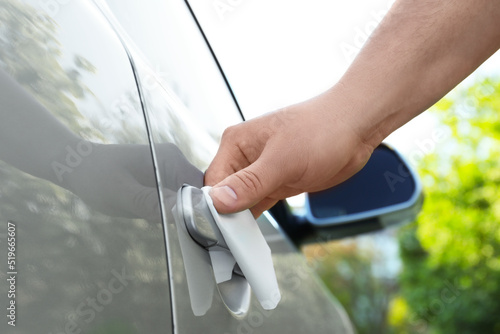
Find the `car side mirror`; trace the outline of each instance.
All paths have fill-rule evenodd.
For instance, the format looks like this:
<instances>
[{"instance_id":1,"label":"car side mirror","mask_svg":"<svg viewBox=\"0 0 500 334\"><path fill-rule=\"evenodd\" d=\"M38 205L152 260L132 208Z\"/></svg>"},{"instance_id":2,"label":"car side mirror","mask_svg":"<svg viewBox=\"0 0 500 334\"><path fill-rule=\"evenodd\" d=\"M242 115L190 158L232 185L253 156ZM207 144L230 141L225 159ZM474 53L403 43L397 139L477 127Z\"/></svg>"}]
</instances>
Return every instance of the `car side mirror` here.
<instances>
[{"instance_id":1,"label":"car side mirror","mask_svg":"<svg viewBox=\"0 0 500 334\"><path fill-rule=\"evenodd\" d=\"M346 181L327 190L306 194L305 216L293 216L285 203L281 203L271 210L272 214L281 216L281 220L277 218L283 228L297 244L331 240L382 229L391 225L407 223L415 219L423 204L423 196L422 189L418 176L406 162L402 156L385 144L381 144L374 151L371 157L363 169ZM285 215L289 219L287 223L281 224Z\"/></svg>"}]
</instances>

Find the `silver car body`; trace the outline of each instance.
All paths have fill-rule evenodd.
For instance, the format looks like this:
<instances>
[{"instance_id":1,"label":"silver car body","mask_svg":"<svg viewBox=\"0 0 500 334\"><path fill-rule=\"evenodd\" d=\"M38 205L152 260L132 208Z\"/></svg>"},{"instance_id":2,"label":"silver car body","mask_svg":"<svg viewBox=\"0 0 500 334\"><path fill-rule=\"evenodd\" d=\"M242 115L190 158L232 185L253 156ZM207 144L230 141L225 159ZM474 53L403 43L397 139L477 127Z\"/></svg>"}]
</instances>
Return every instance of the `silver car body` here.
<instances>
[{"instance_id":1,"label":"silver car body","mask_svg":"<svg viewBox=\"0 0 500 334\"><path fill-rule=\"evenodd\" d=\"M0 89L9 93L3 95L0 114L4 122L17 114L22 120L5 126L10 130L1 135L0 168L0 300L5 301L11 288L7 265L8 221L15 225L15 326L10 325L4 315L0 325L0 332L8 334L61 333L352 333L353 329L342 307L320 282L299 252L267 212L257 222L271 248L282 299L276 310L265 311L253 297L248 308L237 313L230 305L233 292L215 284L206 263L187 271L181 250L185 236L176 223L176 197L178 189L185 183L199 187L203 186L203 173L215 154L221 134L226 127L242 121L241 115L186 3L179 0L149 1L127 0L94 1L72 0L1 0L0 5ZM204 315L195 315L192 303L196 301L209 304ZM203 287L195 297L189 289L188 282L194 280ZM65 136L44 127L46 121Z\"/></svg>"}]
</instances>

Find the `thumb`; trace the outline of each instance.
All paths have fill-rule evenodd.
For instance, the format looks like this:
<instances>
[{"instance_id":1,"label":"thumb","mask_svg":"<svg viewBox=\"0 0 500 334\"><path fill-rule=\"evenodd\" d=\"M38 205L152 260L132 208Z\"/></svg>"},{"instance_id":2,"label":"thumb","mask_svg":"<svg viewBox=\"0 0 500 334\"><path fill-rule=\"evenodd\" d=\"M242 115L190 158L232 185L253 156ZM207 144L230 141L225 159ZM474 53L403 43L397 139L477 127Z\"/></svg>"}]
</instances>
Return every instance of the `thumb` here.
<instances>
[{"instance_id":1,"label":"thumb","mask_svg":"<svg viewBox=\"0 0 500 334\"><path fill-rule=\"evenodd\" d=\"M252 207L274 191L280 186L281 182L280 176L283 177L283 173L271 163L267 163L261 158L249 166L235 173L230 175L213 187L210 192L215 207L219 213L232 213L244 210Z\"/></svg>"}]
</instances>

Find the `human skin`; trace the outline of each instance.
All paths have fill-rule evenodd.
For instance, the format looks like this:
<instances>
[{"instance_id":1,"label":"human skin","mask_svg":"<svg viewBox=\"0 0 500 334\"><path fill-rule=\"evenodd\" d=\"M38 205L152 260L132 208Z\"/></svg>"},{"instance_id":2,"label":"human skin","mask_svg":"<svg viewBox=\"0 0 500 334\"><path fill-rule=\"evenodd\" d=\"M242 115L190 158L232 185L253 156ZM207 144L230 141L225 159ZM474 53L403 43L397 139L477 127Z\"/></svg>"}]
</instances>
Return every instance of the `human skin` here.
<instances>
[{"instance_id":1,"label":"human skin","mask_svg":"<svg viewBox=\"0 0 500 334\"><path fill-rule=\"evenodd\" d=\"M282 199L302 193L323 190L342 182L360 170L366 163L377 145L392 132L434 104L500 48L500 3L489 0L399 0L394 4L341 79L329 90L311 99L228 128L223 134L219 150L205 174L205 184L213 186L211 193L216 209L221 213L231 213L249 208L256 217Z\"/></svg>"}]
</instances>

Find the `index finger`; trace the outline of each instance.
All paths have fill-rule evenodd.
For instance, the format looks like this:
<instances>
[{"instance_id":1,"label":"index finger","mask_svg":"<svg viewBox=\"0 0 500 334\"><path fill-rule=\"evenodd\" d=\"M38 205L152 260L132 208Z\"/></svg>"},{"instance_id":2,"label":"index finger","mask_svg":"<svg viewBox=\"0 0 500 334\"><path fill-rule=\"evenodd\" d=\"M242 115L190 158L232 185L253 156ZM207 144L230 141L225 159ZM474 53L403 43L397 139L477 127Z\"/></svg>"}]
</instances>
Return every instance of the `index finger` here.
<instances>
[{"instance_id":1,"label":"index finger","mask_svg":"<svg viewBox=\"0 0 500 334\"><path fill-rule=\"evenodd\" d=\"M223 180L230 175L246 167L250 164L240 149L235 144L227 144L223 142L219 148L218 152L209 166L205 173L204 180L205 185L213 186Z\"/></svg>"}]
</instances>

